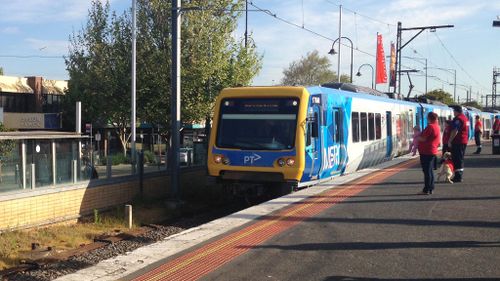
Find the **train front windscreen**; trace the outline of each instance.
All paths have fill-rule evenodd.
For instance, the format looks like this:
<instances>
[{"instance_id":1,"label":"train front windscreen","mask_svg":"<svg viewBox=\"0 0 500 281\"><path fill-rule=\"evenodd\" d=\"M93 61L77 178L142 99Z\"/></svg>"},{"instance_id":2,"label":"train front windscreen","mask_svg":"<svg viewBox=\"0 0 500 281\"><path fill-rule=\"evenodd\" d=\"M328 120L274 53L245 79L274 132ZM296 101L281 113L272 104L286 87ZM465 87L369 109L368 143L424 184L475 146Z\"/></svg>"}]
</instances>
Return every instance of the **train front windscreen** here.
<instances>
[{"instance_id":1,"label":"train front windscreen","mask_svg":"<svg viewBox=\"0 0 500 281\"><path fill-rule=\"evenodd\" d=\"M226 148L248 150L288 150L293 148L295 144L295 136L297 124L297 116L299 105L299 98L229 98L222 100L221 104L216 143L217 147L222 148Z\"/></svg>"}]
</instances>

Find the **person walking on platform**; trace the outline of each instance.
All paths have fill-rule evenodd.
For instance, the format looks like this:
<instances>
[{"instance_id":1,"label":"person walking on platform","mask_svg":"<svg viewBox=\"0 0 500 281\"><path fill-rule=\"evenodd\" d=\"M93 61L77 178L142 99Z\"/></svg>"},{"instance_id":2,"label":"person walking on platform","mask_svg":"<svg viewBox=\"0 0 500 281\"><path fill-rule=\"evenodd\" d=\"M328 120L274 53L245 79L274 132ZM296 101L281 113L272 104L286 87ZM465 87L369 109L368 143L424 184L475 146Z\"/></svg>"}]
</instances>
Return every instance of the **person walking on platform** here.
<instances>
[{"instance_id":1,"label":"person walking on platform","mask_svg":"<svg viewBox=\"0 0 500 281\"><path fill-rule=\"evenodd\" d=\"M418 149L420 156L420 161L423 173L424 173L424 186L423 190L418 194L427 195L432 194L434 187L434 179L433 164L436 159L436 156L438 152L438 148L441 138L440 133L440 129L437 120L437 113L429 112L427 116L428 125L422 132L418 139Z\"/></svg>"},{"instance_id":2,"label":"person walking on platform","mask_svg":"<svg viewBox=\"0 0 500 281\"><path fill-rule=\"evenodd\" d=\"M476 154L480 154L482 149L481 142L482 131L483 131L482 127L482 123L480 119L480 116L476 116L475 118L474 133L475 141L477 148L477 150L473 153Z\"/></svg>"},{"instance_id":3,"label":"person walking on platform","mask_svg":"<svg viewBox=\"0 0 500 281\"><path fill-rule=\"evenodd\" d=\"M466 148L468 141L468 130L469 124L467 117L463 114L463 110L461 106L454 106L454 116L450 138L447 145L451 148L453 163L455 168L455 172L453 180L455 182L460 182L463 180L464 162L464 157Z\"/></svg>"},{"instance_id":4,"label":"person walking on platform","mask_svg":"<svg viewBox=\"0 0 500 281\"><path fill-rule=\"evenodd\" d=\"M499 134L500 132L500 120L499 115L496 115L494 120L493 129L493 134Z\"/></svg>"}]
</instances>

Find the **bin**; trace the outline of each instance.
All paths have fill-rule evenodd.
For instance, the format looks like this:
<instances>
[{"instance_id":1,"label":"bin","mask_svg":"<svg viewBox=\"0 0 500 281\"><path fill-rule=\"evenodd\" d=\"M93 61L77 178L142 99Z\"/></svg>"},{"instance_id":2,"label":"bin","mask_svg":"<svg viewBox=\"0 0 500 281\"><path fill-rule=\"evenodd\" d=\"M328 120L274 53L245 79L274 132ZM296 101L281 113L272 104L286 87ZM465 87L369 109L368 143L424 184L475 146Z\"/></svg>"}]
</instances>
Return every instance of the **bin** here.
<instances>
[{"instance_id":1,"label":"bin","mask_svg":"<svg viewBox=\"0 0 500 281\"><path fill-rule=\"evenodd\" d=\"M500 134L494 134L492 137L492 154L500 154Z\"/></svg>"}]
</instances>

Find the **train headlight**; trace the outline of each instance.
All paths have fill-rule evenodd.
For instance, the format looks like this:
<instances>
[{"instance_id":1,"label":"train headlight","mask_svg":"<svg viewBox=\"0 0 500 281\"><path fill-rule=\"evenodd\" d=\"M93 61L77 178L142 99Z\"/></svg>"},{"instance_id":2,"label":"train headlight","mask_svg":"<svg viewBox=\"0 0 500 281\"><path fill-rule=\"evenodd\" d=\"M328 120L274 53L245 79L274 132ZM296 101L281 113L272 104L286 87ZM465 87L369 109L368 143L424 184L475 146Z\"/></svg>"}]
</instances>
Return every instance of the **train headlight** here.
<instances>
[{"instance_id":1,"label":"train headlight","mask_svg":"<svg viewBox=\"0 0 500 281\"><path fill-rule=\"evenodd\" d=\"M218 164L222 163L223 157L220 155L215 155L214 158L214 162Z\"/></svg>"},{"instance_id":2,"label":"train headlight","mask_svg":"<svg viewBox=\"0 0 500 281\"><path fill-rule=\"evenodd\" d=\"M285 164L285 160L283 158L279 158L277 161L278 165L281 167L283 167Z\"/></svg>"},{"instance_id":3,"label":"train headlight","mask_svg":"<svg viewBox=\"0 0 500 281\"><path fill-rule=\"evenodd\" d=\"M223 156L222 163L225 165L229 165L230 164L230 160L228 158L224 157Z\"/></svg>"},{"instance_id":4,"label":"train headlight","mask_svg":"<svg viewBox=\"0 0 500 281\"><path fill-rule=\"evenodd\" d=\"M295 162L296 161L292 158L288 158L286 161L286 164L289 166L293 166Z\"/></svg>"}]
</instances>

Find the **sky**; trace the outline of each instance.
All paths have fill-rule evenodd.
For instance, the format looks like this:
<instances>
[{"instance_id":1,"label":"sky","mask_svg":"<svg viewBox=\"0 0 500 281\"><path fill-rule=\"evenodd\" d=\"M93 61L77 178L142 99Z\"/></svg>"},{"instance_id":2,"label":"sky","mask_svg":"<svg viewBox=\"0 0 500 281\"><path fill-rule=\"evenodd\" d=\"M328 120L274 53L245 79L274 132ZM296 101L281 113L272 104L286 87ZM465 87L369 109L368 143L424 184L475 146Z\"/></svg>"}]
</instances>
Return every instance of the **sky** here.
<instances>
[{"instance_id":1,"label":"sky","mask_svg":"<svg viewBox=\"0 0 500 281\"><path fill-rule=\"evenodd\" d=\"M376 34L382 34L385 54L390 55L390 43L396 41L397 23L401 22L403 28L453 24L453 28L437 29L434 33L426 29L403 49L402 69L414 69L420 71L409 75L415 87L410 95L424 94L427 80L427 90L442 89L453 94L454 72L456 70L456 94L463 102L467 89L472 89L472 100L491 93L494 67L500 67L500 28L492 28L492 23L500 14L500 1L454 0L354 0L350 1L318 0L249 0L248 29L259 53L264 57L262 71L254 78L253 85L274 85L279 83L283 76L283 70L293 62L315 50L330 58L332 71L337 71L339 55L327 55L334 40L339 37L339 5L342 5L342 36L350 38L353 43L354 84L370 87L371 83L371 70L367 65L360 69L362 76L355 76L360 66L364 64L375 66ZM47 79L66 80L68 76L63 56L67 55L70 35L81 30L86 23L91 0L26 0L20 1L0 0L0 64L7 76L41 76ZM350 73L350 44L342 39L340 71L343 75ZM119 13L130 8L132 0L111 0L111 8ZM237 40L242 40L245 27L244 13L240 18L238 28L233 34ZM402 76L401 92L407 95L409 86L407 76ZM402 31L403 44L415 35L416 31ZM378 84L377 88L384 91L388 90L388 84ZM427 79L425 75L425 63L427 63Z\"/></svg>"}]
</instances>

